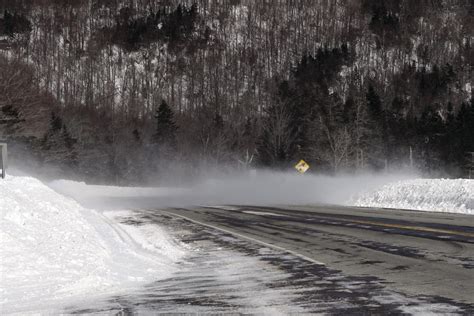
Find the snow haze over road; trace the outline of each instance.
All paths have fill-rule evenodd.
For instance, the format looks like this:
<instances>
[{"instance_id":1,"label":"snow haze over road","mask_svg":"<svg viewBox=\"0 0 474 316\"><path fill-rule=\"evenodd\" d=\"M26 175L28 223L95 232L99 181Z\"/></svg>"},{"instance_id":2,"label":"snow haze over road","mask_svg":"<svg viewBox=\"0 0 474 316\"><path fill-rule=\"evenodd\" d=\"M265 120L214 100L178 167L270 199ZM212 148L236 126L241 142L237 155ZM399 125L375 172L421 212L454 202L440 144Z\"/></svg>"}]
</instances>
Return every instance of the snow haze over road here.
<instances>
[{"instance_id":1,"label":"snow haze over road","mask_svg":"<svg viewBox=\"0 0 474 316\"><path fill-rule=\"evenodd\" d=\"M166 207L186 207L200 205L279 205L328 204L351 206L406 209L471 214L474 208L474 180L460 179L420 179L415 173L389 173L329 176L275 172L259 171L255 174L236 174L210 178L182 188L163 187L149 188L115 187L95 185L88 185L84 183L65 180L50 182L51 187L89 207L111 209L122 207L136 209Z\"/></svg>"},{"instance_id":2,"label":"snow haze over road","mask_svg":"<svg viewBox=\"0 0 474 316\"><path fill-rule=\"evenodd\" d=\"M84 183L65 180L54 181L49 184L52 188L65 195L72 197L84 205L95 208L114 209L118 207L138 208L177 207L183 207L201 205L254 205L297 204L343 204L357 194L377 189L388 183L413 178L413 174L391 174L375 175L371 174L351 175L342 175L336 177L306 174L302 175L295 172L273 172L260 170L255 173L234 173L210 177L179 188L169 187L142 188L138 187L115 187L95 185L88 185Z\"/></svg>"}]
</instances>

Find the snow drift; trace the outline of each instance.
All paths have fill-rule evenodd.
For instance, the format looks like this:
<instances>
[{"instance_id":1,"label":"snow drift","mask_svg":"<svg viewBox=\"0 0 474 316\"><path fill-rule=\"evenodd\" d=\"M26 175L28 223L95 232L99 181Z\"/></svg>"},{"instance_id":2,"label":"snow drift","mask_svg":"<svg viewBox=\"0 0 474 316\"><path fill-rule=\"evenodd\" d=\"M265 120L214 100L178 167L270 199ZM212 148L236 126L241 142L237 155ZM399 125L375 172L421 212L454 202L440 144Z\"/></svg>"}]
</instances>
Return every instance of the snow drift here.
<instances>
[{"instance_id":1,"label":"snow drift","mask_svg":"<svg viewBox=\"0 0 474 316\"><path fill-rule=\"evenodd\" d=\"M474 214L474 180L462 179L415 179L400 181L386 185L376 190L355 197L349 204L365 207L377 207L431 211L470 214Z\"/></svg>"},{"instance_id":2,"label":"snow drift","mask_svg":"<svg viewBox=\"0 0 474 316\"><path fill-rule=\"evenodd\" d=\"M76 202L59 194L33 178L9 176L5 181L0 181L0 314L13 313L56 311L67 303L92 295L117 293L124 289L167 276L175 270L174 263L184 255L184 251L158 227L153 227L153 236L146 236L146 231L139 234L94 211L83 208Z\"/></svg>"}]
</instances>

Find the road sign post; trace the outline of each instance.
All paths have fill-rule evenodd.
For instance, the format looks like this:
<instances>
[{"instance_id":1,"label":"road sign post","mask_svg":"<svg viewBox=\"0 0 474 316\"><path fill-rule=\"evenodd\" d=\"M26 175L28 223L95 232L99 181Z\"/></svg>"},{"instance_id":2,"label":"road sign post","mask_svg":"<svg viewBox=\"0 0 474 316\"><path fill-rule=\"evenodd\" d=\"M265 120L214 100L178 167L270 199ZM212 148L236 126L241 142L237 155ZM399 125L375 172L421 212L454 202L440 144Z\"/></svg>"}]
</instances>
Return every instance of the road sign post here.
<instances>
[{"instance_id":1,"label":"road sign post","mask_svg":"<svg viewBox=\"0 0 474 316\"><path fill-rule=\"evenodd\" d=\"M7 161L7 144L5 143L0 143L0 169L1 173L0 175L2 179L4 179L6 175Z\"/></svg>"}]
</instances>

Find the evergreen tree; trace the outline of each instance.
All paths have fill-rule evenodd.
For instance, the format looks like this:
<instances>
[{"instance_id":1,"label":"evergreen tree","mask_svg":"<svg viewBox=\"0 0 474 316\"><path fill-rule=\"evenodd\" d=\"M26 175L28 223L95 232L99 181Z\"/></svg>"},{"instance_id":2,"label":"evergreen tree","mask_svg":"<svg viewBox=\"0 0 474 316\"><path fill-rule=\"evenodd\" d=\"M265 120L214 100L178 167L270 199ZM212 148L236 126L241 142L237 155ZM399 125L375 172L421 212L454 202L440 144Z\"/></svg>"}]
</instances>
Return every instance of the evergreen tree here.
<instances>
[{"instance_id":1,"label":"evergreen tree","mask_svg":"<svg viewBox=\"0 0 474 316\"><path fill-rule=\"evenodd\" d=\"M141 141L141 136L139 131L137 131L139 130L135 128L132 132L133 138L137 143L140 143Z\"/></svg>"},{"instance_id":2,"label":"evergreen tree","mask_svg":"<svg viewBox=\"0 0 474 316\"><path fill-rule=\"evenodd\" d=\"M460 142L459 155L464 155L468 152L474 152L474 97L472 97L470 103L463 103L459 111L456 119L457 127L457 136Z\"/></svg>"},{"instance_id":3,"label":"evergreen tree","mask_svg":"<svg viewBox=\"0 0 474 316\"><path fill-rule=\"evenodd\" d=\"M441 143L441 150L442 158L451 174L459 174L454 169L459 169L458 162L459 158L460 140L457 134L456 117L453 106L449 101L447 109L447 115L445 123L445 133L442 138Z\"/></svg>"},{"instance_id":4,"label":"evergreen tree","mask_svg":"<svg viewBox=\"0 0 474 316\"><path fill-rule=\"evenodd\" d=\"M52 133L56 133L60 131L62 129L63 125L62 119L54 112L51 113L50 128L50 132Z\"/></svg>"},{"instance_id":5,"label":"evergreen tree","mask_svg":"<svg viewBox=\"0 0 474 316\"><path fill-rule=\"evenodd\" d=\"M387 167L388 158L391 154L388 131L388 120L386 111L383 110L382 101L372 84L369 85L366 95L366 100L368 116L369 120L368 124L369 130L368 140L369 148L369 163L374 167L378 169Z\"/></svg>"},{"instance_id":6,"label":"evergreen tree","mask_svg":"<svg viewBox=\"0 0 474 316\"><path fill-rule=\"evenodd\" d=\"M68 172L77 165L77 153L75 145L76 141L70 134L61 117L56 114L57 113L52 112L51 116L49 129L43 138L41 145L43 152L43 162L50 165L61 167L63 171Z\"/></svg>"},{"instance_id":7,"label":"evergreen tree","mask_svg":"<svg viewBox=\"0 0 474 316\"><path fill-rule=\"evenodd\" d=\"M368 88L368 91L366 96L369 113L374 120L380 122L382 119L382 104L381 100L379 96L375 90L372 84L370 84Z\"/></svg>"},{"instance_id":8,"label":"evergreen tree","mask_svg":"<svg viewBox=\"0 0 474 316\"><path fill-rule=\"evenodd\" d=\"M318 142L316 138L315 126L323 120L326 125L332 125L332 121L339 118L335 114L335 106L339 102L335 102L330 89L336 82L343 65L349 64L351 60L351 54L346 43L333 49L325 48L319 48L314 56L310 54L304 54L294 69L289 80L281 82L278 91L278 99L279 107L284 107L289 118L287 135L292 135L287 154L278 156L294 160L303 159L310 161L314 159L314 153L317 152ZM270 114L269 118L274 117Z\"/></svg>"},{"instance_id":9,"label":"evergreen tree","mask_svg":"<svg viewBox=\"0 0 474 316\"><path fill-rule=\"evenodd\" d=\"M174 114L172 110L166 102L163 99L157 111L155 116L156 120L156 128L154 138L155 143L173 145L176 140L176 136L177 128L176 124L174 120Z\"/></svg>"},{"instance_id":10,"label":"evergreen tree","mask_svg":"<svg viewBox=\"0 0 474 316\"><path fill-rule=\"evenodd\" d=\"M446 133L445 125L441 117L434 107L429 106L425 108L418 122L417 130L419 139L418 142L418 146L424 166L423 166L426 171L439 172L444 166L442 159L442 146L443 138Z\"/></svg>"},{"instance_id":11,"label":"evergreen tree","mask_svg":"<svg viewBox=\"0 0 474 316\"><path fill-rule=\"evenodd\" d=\"M0 106L0 139L3 135L2 130L3 130L2 125L4 125L4 130L5 136L11 136L15 134L15 132L18 128L18 123L25 121L21 117L20 112L16 108L9 104L4 106Z\"/></svg>"},{"instance_id":12,"label":"evergreen tree","mask_svg":"<svg viewBox=\"0 0 474 316\"><path fill-rule=\"evenodd\" d=\"M0 19L0 35L7 35L12 37L16 34L27 33L31 31L31 23L24 15L15 13L13 14L6 10L5 9L3 19Z\"/></svg>"},{"instance_id":13,"label":"evergreen tree","mask_svg":"<svg viewBox=\"0 0 474 316\"><path fill-rule=\"evenodd\" d=\"M224 121L222 117L219 113L217 110L213 119L213 127L217 133L223 130L224 126Z\"/></svg>"}]
</instances>

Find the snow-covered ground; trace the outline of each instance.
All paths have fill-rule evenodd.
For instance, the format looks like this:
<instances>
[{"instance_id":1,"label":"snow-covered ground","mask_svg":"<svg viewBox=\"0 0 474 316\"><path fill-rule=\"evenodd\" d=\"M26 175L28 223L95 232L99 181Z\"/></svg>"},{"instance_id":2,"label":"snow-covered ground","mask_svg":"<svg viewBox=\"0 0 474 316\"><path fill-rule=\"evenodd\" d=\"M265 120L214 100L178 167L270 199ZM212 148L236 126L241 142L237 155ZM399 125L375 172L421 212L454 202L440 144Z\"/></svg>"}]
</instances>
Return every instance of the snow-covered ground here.
<instances>
[{"instance_id":1,"label":"snow-covered ground","mask_svg":"<svg viewBox=\"0 0 474 316\"><path fill-rule=\"evenodd\" d=\"M167 277L176 270L175 264L185 255L186 251L183 246L174 241L163 229L155 225L137 230L130 226L116 223L112 219L117 213L102 214L82 207L75 201L59 194L34 178L9 176L0 182L0 314L17 313L21 314L30 312L41 313L56 312L71 302L99 295L108 295L136 287L144 283ZM120 212L121 217L127 212Z\"/></svg>"},{"instance_id":2,"label":"snow-covered ground","mask_svg":"<svg viewBox=\"0 0 474 316\"><path fill-rule=\"evenodd\" d=\"M365 207L378 207L417 210L469 214L474 214L474 180L462 179L414 179L401 181L385 185L379 189L359 195L356 195L348 204Z\"/></svg>"}]
</instances>

